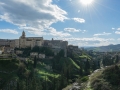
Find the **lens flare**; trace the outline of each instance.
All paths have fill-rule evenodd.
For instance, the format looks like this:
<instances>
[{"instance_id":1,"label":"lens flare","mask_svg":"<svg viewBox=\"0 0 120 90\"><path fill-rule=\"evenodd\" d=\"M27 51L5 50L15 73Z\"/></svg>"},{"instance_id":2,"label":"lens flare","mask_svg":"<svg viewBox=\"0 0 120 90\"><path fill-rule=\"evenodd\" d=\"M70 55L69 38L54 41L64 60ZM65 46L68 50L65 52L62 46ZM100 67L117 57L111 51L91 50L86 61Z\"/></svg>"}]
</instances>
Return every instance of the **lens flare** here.
<instances>
[{"instance_id":1,"label":"lens flare","mask_svg":"<svg viewBox=\"0 0 120 90\"><path fill-rule=\"evenodd\" d=\"M88 5L92 4L93 0L80 0L80 2L84 5Z\"/></svg>"}]
</instances>

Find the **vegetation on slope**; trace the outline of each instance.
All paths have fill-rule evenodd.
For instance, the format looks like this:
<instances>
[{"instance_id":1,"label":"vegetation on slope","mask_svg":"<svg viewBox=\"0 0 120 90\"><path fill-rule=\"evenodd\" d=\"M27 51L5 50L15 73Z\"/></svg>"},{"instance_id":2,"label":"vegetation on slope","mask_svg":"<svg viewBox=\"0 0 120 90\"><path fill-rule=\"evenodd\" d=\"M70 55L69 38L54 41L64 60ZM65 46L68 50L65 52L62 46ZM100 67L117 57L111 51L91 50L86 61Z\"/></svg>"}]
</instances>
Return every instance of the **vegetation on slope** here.
<instances>
[{"instance_id":1,"label":"vegetation on slope","mask_svg":"<svg viewBox=\"0 0 120 90\"><path fill-rule=\"evenodd\" d=\"M71 58L67 57L65 58L61 58L60 61L61 66L65 67L63 66L65 65L70 66L77 69L81 69L80 68Z\"/></svg>"},{"instance_id":2,"label":"vegetation on slope","mask_svg":"<svg viewBox=\"0 0 120 90\"><path fill-rule=\"evenodd\" d=\"M0 60L0 88L2 88L6 86L6 84L12 80L15 80L13 79L17 78L17 73L16 75L18 67L18 62L19 64L18 60L12 59L13 60L9 59L11 60Z\"/></svg>"},{"instance_id":3,"label":"vegetation on slope","mask_svg":"<svg viewBox=\"0 0 120 90\"><path fill-rule=\"evenodd\" d=\"M13 89L13 87L9 85L11 81L14 82L15 85L14 88L17 88L13 90L50 90L61 90L66 86L73 83L74 82L76 82L76 79L79 79L80 83L85 82L88 80L88 75L92 73L95 70L99 68L100 68L100 63L102 63L104 68L104 66L106 66L115 64L119 62L119 56L113 53L104 54L104 53L95 52L91 52L81 51L81 54L78 54L74 52L68 52L68 57L64 57L64 50L61 50L57 55L53 55L51 59L48 58L44 59L39 59L35 57L33 60L29 59L25 61L21 61L19 62L16 60L12 60L14 61L9 60L8 62L3 63L1 62L0 68L4 71L6 70L11 71L13 67L16 71L17 72L11 73L13 79L11 79L4 84L6 86L2 86L8 88ZM107 90L105 89L111 90L112 86L108 88L104 86L110 85L115 82L110 83L113 79L104 72L105 73L99 74L90 82L92 82L91 85L94 90ZM28 49L24 51L24 55L26 58L28 54L29 53L25 52L30 50ZM10 78L4 73L3 72L1 78L4 78L4 76ZM53 52L50 50L45 49L48 50L44 52ZM109 77L112 79L110 81L110 78L107 82L108 76ZM39 53L39 50L35 48L33 50L34 51L38 50ZM113 75L112 77L114 76L118 77L120 76ZM45 48L43 50L42 48L43 54ZM15 63L12 65L13 61ZM102 83L104 84L106 85L102 85ZM102 89L98 88L101 87ZM83 87L85 85L84 83ZM9 63L7 64L4 63ZM104 74L104 79L103 77Z\"/></svg>"},{"instance_id":4,"label":"vegetation on slope","mask_svg":"<svg viewBox=\"0 0 120 90\"><path fill-rule=\"evenodd\" d=\"M120 70L120 66L116 65L112 65L114 66L110 66L106 68L104 68L106 69L101 72L96 73L92 78L91 81L91 86L93 89L94 90L120 90L120 81L119 83L120 79L120 72L119 74Z\"/></svg>"}]
</instances>

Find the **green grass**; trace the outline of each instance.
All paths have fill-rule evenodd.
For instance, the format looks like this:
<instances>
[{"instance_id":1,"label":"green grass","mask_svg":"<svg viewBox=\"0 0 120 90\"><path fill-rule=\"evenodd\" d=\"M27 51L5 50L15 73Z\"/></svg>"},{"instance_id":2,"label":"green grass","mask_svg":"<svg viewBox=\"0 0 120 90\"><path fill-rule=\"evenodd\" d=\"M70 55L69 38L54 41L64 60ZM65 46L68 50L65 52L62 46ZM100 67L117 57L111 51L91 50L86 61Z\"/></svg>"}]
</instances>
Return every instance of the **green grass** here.
<instances>
[{"instance_id":1,"label":"green grass","mask_svg":"<svg viewBox=\"0 0 120 90\"><path fill-rule=\"evenodd\" d=\"M64 66L64 65L69 66L71 66L71 68L81 69L80 68L71 58L61 58L60 61L61 66L65 67Z\"/></svg>"},{"instance_id":2,"label":"green grass","mask_svg":"<svg viewBox=\"0 0 120 90\"><path fill-rule=\"evenodd\" d=\"M38 73L39 77L43 79L45 79L46 77L47 81L50 81L51 78L57 78L61 75L50 72L52 73L49 72L46 72L46 70L39 70Z\"/></svg>"},{"instance_id":3,"label":"green grass","mask_svg":"<svg viewBox=\"0 0 120 90\"><path fill-rule=\"evenodd\" d=\"M80 81L85 82L89 80L89 77L87 76L85 76L80 79L82 80Z\"/></svg>"},{"instance_id":4,"label":"green grass","mask_svg":"<svg viewBox=\"0 0 120 90\"><path fill-rule=\"evenodd\" d=\"M37 74L36 75L40 78L44 80L45 78L47 81L51 81L52 78L57 78L61 75L54 73L53 72L53 71L48 70L44 67L46 67L46 64L42 63L38 63L36 70Z\"/></svg>"},{"instance_id":5,"label":"green grass","mask_svg":"<svg viewBox=\"0 0 120 90\"><path fill-rule=\"evenodd\" d=\"M70 58L68 58L73 65L78 69L80 69L80 67Z\"/></svg>"},{"instance_id":6,"label":"green grass","mask_svg":"<svg viewBox=\"0 0 120 90\"><path fill-rule=\"evenodd\" d=\"M81 55L83 56L79 56L79 58L84 59L84 58L87 59L91 60L89 56L85 55Z\"/></svg>"}]
</instances>

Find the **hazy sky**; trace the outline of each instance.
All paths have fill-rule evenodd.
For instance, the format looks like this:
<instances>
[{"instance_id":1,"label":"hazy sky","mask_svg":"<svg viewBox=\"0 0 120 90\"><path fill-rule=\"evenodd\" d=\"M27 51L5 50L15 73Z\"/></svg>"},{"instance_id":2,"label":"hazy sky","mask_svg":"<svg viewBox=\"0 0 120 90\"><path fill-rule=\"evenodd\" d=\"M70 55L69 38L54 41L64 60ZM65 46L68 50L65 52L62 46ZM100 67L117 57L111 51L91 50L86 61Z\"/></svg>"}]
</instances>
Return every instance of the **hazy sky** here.
<instances>
[{"instance_id":1,"label":"hazy sky","mask_svg":"<svg viewBox=\"0 0 120 90\"><path fill-rule=\"evenodd\" d=\"M46 39L52 39L52 38L56 39L60 39L69 41L69 44L72 44L80 46L99 46L113 44L120 44L120 0L69 0L0 0L0 38L4 39L18 39L20 36L23 30L26 32L26 36L29 37L39 37L43 36L45 40Z\"/></svg>"}]
</instances>

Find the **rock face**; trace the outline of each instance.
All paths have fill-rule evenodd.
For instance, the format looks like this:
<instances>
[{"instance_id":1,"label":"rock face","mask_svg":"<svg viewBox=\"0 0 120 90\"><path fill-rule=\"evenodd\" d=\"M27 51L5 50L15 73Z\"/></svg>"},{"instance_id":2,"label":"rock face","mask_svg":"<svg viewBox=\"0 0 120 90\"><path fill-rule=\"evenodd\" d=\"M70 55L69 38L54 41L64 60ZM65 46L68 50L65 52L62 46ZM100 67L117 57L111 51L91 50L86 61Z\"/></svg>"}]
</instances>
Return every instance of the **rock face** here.
<instances>
[{"instance_id":1,"label":"rock face","mask_svg":"<svg viewBox=\"0 0 120 90\"><path fill-rule=\"evenodd\" d=\"M61 90L80 90L81 86L80 87L79 83L76 82L74 83L71 85L70 85L67 87Z\"/></svg>"},{"instance_id":2,"label":"rock face","mask_svg":"<svg viewBox=\"0 0 120 90\"><path fill-rule=\"evenodd\" d=\"M80 88L81 86L76 82L72 84L74 85L71 87L72 88L68 90L80 90Z\"/></svg>"}]
</instances>

